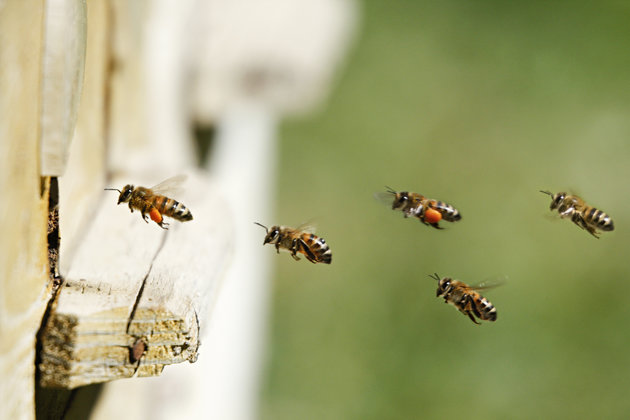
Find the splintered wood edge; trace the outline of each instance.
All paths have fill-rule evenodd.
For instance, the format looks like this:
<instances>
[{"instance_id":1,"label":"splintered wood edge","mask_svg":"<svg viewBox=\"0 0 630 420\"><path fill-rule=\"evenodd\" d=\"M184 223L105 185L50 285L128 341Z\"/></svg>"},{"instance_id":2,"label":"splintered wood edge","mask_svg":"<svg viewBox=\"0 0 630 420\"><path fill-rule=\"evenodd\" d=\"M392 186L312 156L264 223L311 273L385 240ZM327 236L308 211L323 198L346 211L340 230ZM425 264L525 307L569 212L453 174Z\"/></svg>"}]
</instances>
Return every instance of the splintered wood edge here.
<instances>
[{"instance_id":1,"label":"splintered wood edge","mask_svg":"<svg viewBox=\"0 0 630 420\"><path fill-rule=\"evenodd\" d=\"M58 315L53 318L45 334L40 369L42 386L72 388L88 384L135 376L155 376L161 373L165 365L187 361L192 362L196 361L199 341L197 324L187 325L183 319L167 312L144 309L136 311L134 319L130 325L129 333L124 332L127 326L125 319L118 316L121 312L126 314L126 308L118 308L111 311L93 315L94 317L80 319L70 315Z\"/></svg>"},{"instance_id":2,"label":"splintered wood edge","mask_svg":"<svg viewBox=\"0 0 630 420\"><path fill-rule=\"evenodd\" d=\"M135 376L155 376L161 373L165 365L187 361L194 362L198 356L200 323L207 322L209 309L220 291L220 281L230 259L233 245L232 219L229 210L220 196L202 176L195 176L187 181L186 191L195 191L195 195L176 197L191 209L195 220L185 223L170 220L170 229L166 232L153 223L145 224L138 213L130 214L126 206L116 206L116 198L105 194L98 212L72 260L63 286L42 336L40 382L41 386L69 388Z\"/></svg>"}]
</instances>

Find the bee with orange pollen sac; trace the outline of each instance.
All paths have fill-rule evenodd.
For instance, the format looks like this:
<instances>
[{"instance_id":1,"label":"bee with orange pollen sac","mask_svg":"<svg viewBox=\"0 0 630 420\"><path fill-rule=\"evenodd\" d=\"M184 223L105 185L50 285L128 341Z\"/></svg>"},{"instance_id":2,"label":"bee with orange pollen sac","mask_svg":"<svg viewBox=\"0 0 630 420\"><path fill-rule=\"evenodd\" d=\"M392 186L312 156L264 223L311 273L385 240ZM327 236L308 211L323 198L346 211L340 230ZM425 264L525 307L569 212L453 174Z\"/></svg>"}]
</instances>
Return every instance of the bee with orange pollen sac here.
<instances>
[{"instance_id":1,"label":"bee with orange pollen sac","mask_svg":"<svg viewBox=\"0 0 630 420\"><path fill-rule=\"evenodd\" d=\"M430 199L418 193L404 191L398 192L386 186L387 192L376 193L375 196L378 200L384 203L391 204L393 210L401 210L405 218L412 216L418 218L423 224L432 226L437 229L443 229L438 223L443 220L453 223L462 219L460 212L451 205L439 200Z\"/></svg>"},{"instance_id":2,"label":"bee with orange pollen sac","mask_svg":"<svg viewBox=\"0 0 630 420\"><path fill-rule=\"evenodd\" d=\"M168 229L169 224L164 221L164 216L170 217L181 222L189 221L193 219L192 213L185 205L164 195L178 189L186 178L184 174L167 179L153 187L149 188L128 184L123 187L122 191L117 189L107 188L104 190L111 190L119 192L118 204L127 203L131 212L135 210L140 211L142 218L148 223L147 216L157 224L164 229Z\"/></svg>"}]
</instances>

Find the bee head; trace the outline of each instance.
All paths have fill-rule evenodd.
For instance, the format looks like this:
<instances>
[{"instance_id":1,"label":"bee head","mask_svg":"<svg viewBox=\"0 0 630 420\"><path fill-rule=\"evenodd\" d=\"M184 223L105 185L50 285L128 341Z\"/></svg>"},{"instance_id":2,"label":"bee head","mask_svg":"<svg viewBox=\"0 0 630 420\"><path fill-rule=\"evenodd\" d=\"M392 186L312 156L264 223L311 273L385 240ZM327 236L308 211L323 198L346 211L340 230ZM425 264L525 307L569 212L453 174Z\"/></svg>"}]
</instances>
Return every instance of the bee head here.
<instances>
[{"instance_id":1,"label":"bee head","mask_svg":"<svg viewBox=\"0 0 630 420\"><path fill-rule=\"evenodd\" d=\"M558 208L567 196L567 193L564 192L560 192L554 195L553 198L550 208L552 210Z\"/></svg>"},{"instance_id":2,"label":"bee head","mask_svg":"<svg viewBox=\"0 0 630 420\"><path fill-rule=\"evenodd\" d=\"M119 194L118 204L129 201L131 194L133 190L133 185L126 185L123 189L122 191L114 188L105 188L104 190L118 191L120 195Z\"/></svg>"},{"instance_id":3,"label":"bee head","mask_svg":"<svg viewBox=\"0 0 630 420\"><path fill-rule=\"evenodd\" d=\"M440 279L440 277L435 272L434 276L429 276L432 278L438 281L438 287L436 292L436 296L438 297L443 296L450 291L451 287L451 283L452 279L447 277Z\"/></svg>"},{"instance_id":4,"label":"bee head","mask_svg":"<svg viewBox=\"0 0 630 420\"><path fill-rule=\"evenodd\" d=\"M131 197L134 187L133 185L129 184L128 183L123 189L119 196L118 203L119 204L129 201Z\"/></svg>"},{"instance_id":5,"label":"bee head","mask_svg":"<svg viewBox=\"0 0 630 420\"><path fill-rule=\"evenodd\" d=\"M271 228L267 228L267 227L257 222L253 222L256 224L262 227L266 230L267 233L264 239L263 245L270 243L274 244L278 242L280 234L280 227L278 226L272 226Z\"/></svg>"},{"instance_id":6,"label":"bee head","mask_svg":"<svg viewBox=\"0 0 630 420\"><path fill-rule=\"evenodd\" d=\"M269 243L273 244L277 243L280 237L280 227L278 226L272 226L268 231L263 244L265 244Z\"/></svg>"},{"instance_id":7,"label":"bee head","mask_svg":"<svg viewBox=\"0 0 630 420\"><path fill-rule=\"evenodd\" d=\"M394 200L392 205L392 209L395 210L400 208L404 208L409 201L409 196L408 192L397 192L399 193L394 193Z\"/></svg>"},{"instance_id":8,"label":"bee head","mask_svg":"<svg viewBox=\"0 0 630 420\"><path fill-rule=\"evenodd\" d=\"M552 197L552 201L550 205L550 210L553 210L559 207L559 206L565 198L567 194L565 192L561 192L554 194L548 191L542 191L541 189L540 193L541 192L548 195Z\"/></svg>"}]
</instances>

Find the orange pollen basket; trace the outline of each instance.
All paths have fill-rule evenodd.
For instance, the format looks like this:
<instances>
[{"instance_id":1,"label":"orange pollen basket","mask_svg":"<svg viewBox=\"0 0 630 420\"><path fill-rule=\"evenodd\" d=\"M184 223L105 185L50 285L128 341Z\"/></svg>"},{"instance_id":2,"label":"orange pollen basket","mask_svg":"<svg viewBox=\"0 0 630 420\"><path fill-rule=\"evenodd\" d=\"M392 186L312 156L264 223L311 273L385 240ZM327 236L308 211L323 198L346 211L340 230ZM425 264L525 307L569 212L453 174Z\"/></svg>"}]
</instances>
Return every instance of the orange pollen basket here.
<instances>
[{"instance_id":1,"label":"orange pollen basket","mask_svg":"<svg viewBox=\"0 0 630 420\"><path fill-rule=\"evenodd\" d=\"M436 223L438 222L442 219L442 215L439 211L429 208L425 210L424 218L427 223Z\"/></svg>"},{"instance_id":2,"label":"orange pollen basket","mask_svg":"<svg viewBox=\"0 0 630 420\"><path fill-rule=\"evenodd\" d=\"M161 223L163 219L161 213L157 210L158 209L152 208L149 214L151 219L152 220L157 223Z\"/></svg>"}]
</instances>

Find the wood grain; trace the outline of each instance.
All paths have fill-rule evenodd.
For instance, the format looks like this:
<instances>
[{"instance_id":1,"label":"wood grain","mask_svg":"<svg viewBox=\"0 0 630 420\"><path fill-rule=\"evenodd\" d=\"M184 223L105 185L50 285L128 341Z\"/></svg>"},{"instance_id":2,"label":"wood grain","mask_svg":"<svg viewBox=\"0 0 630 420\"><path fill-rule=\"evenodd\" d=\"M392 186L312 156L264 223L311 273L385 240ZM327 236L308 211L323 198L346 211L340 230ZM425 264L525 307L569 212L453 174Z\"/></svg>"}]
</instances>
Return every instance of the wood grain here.
<instances>
[{"instance_id":1,"label":"wood grain","mask_svg":"<svg viewBox=\"0 0 630 420\"><path fill-rule=\"evenodd\" d=\"M77 118L77 113L82 90L86 48L87 16L85 0L47 0L45 4L44 17L44 40L42 54L40 147L41 147L40 162L42 176L60 176L64 173Z\"/></svg>"},{"instance_id":2,"label":"wood grain","mask_svg":"<svg viewBox=\"0 0 630 420\"><path fill-rule=\"evenodd\" d=\"M130 213L126 205L116 206L117 194L104 194L99 210L64 275L65 283L43 334L40 370L42 386L69 388L127 377L160 375L165 365L196 360L199 343L200 316L204 315L218 293L220 282L233 246L229 211L203 175L192 175L187 182L190 191L205 191L207 194L176 197L192 209L194 220L184 223L170 220L170 230L164 230L152 222L146 225L138 212ZM119 179L113 185L128 183L129 179ZM137 358L138 346L146 347Z\"/></svg>"},{"instance_id":3,"label":"wood grain","mask_svg":"<svg viewBox=\"0 0 630 420\"><path fill-rule=\"evenodd\" d=\"M65 175L59 178L60 199L59 206L63 215L60 220L62 237L60 253L63 257L61 263L71 260L78 242L89 222L93 217L102 194L98 187L104 183L106 178L105 155L106 149L109 79L111 18L107 1L96 1L89 4L87 9L89 25L87 29L87 44L83 88L78 111L76 127L70 148L70 153L66 165ZM61 268L67 272L67 266Z\"/></svg>"},{"instance_id":4,"label":"wood grain","mask_svg":"<svg viewBox=\"0 0 630 420\"><path fill-rule=\"evenodd\" d=\"M43 8L41 2L0 1L0 219L3 223L0 238L0 370L0 419L30 419L34 417L35 338L46 304L48 276L47 249L47 220L48 214L47 179L40 179L38 136L40 94L39 90Z\"/></svg>"}]
</instances>

